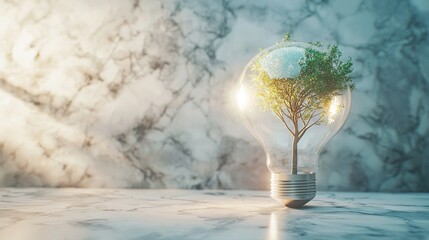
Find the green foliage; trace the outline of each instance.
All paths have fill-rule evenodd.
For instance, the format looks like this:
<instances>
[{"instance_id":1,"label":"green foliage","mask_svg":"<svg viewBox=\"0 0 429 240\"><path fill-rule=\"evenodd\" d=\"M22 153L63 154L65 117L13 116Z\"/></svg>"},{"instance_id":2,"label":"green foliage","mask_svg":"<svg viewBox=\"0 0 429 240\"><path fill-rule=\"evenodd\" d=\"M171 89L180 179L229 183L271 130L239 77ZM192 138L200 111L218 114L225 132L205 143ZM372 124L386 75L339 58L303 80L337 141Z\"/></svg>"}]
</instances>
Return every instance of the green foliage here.
<instances>
[{"instance_id":1,"label":"green foliage","mask_svg":"<svg viewBox=\"0 0 429 240\"><path fill-rule=\"evenodd\" d=\"M267 54L262 54L251 67L253 73L252 78L256 87L260 105L263 109L272 111L285 125L293 136L298 141L310 127L324 123L333 97L340 95L342 91L348 88L354 90L354 84L350 75L352 71L352 62L350 58L346 62L341 61L342 52L334 45L328 45L325 51L318 50L323 45L319 42L309 43L316 48L305 48L305 61L300 61L301 71L299 76L293 79L271 79L258 61L264 58ZM291 38L290 34L286 34L284 41L289 41Z\"/></svg>"},{"instance_id":2,"label":"green foliage","mask_svg":"<svg viewBox=\"0 0 429 240\"><path fill-rule=\"evenodd\" d=\"M273 112L283 123L293 137L292 150L292 174L298 174L298 143L308 129L315 125L323 124L327 122L326 116L329 112L332 101L335 96L339 95L349 87L352 91L355 87L350 75L352 72L352 62L350 58L346 62L341 61L342 52L334 45L328 45L325 51L320 50L324 46L319 42L310 43L310 47L305 49L305 60L303 59L298 63L301 68L300 74L295 78L271 78L261 65L260 60L264 59L268 53L262 54L251 67L252 75L260 105L264 110ZM286 34L282 42L287 42L291 40L291 34Z\"/></svg>"},{"instance_id":3,"label":"green foliage","mask_svg":"<svg viewBox=\"0 0 429 240\"><path fill-rule=\"evenodd\" d=\"M282 41L284 42L288 42L292 40L292 37L290 33L286 33L283 38Z\"/></svg>"}]
</instances>

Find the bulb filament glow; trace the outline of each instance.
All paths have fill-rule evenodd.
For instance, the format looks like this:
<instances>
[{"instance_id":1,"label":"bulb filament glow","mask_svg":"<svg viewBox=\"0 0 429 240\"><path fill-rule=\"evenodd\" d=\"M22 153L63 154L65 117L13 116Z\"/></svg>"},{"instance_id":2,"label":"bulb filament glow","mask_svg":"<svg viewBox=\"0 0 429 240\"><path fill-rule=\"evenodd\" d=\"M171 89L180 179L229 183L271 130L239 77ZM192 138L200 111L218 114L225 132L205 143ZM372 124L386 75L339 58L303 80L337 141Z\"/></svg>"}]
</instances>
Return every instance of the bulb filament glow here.
<instances>
[{"instance_id":1,"label":"bulb filament glow","mask_svg":"<svg viewBox=\"0 0 429 240\"><path fill-rule=\"evenodd\" d=\"M245 108L245 107L247 103L247 98L245 90L243 86L240 86L240 88L237 95L237 99L238 105L241 111L242 110Z\"/></svg>"},{"instance_id":2,"label":"bulb filament glow","mask_svg":"<svg viewBox=\"0 0 429 240\"><path fill-rule=\"evenodd\" d=\"M329 110L328 123L330 124L334 122L335 117L339 110L340 105L338 100L337 97L333 97L331 101L330 107Z\"/></svg>"}]
</instances>

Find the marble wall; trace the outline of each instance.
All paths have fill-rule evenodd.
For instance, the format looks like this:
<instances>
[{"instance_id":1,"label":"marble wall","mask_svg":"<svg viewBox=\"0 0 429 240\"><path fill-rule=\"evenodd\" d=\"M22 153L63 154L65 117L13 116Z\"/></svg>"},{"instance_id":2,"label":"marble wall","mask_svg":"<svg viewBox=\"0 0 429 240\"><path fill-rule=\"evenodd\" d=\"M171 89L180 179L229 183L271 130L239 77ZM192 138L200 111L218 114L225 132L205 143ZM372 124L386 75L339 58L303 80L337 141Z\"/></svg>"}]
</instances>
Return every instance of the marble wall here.
<instances>
[{"instance_id":1,"label":"marble wall","mask_svg":"<svg viewBox=\"0 0 429 240\"><path fill-rule=\"evenodd\" d=\"M343 130L321 155L318 174L318 188L323 190L396 191L429 191L429 60L429 2L424 0L333 1L275 0L271 1L245 0L140 1L100 0L53 1L43 0L0 0L0 186L180 188L268 189L269 176L262 149L241 124L236 108L234 92L241 69L260 48L269 47L289 31L299 41L321 40L339 44L345 54L353 57L355 66L354 77L357 84L350 118Z\"/></svg>"}]
</instances>

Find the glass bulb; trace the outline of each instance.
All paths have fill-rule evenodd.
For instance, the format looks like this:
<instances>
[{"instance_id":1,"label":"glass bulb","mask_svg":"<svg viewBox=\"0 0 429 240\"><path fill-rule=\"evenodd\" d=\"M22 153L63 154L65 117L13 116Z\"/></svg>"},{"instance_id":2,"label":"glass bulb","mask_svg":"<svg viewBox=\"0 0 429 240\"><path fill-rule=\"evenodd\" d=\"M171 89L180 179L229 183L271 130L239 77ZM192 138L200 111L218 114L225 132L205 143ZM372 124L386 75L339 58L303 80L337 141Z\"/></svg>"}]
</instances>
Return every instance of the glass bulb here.
<instances>
[{"instance_id":1,"label":"glass bulb","mask_svg":"<svg viewBox=\"0 0 429 240\"><path fill-rule=\"evenodd\" d=\"M298 76L301 69L300 61L305 61L305 49L310 48L322 51L324 50L306 43L289 42L278 44L263 50L250 61L241 74L237 98L242 120L247 128L263 147L266 154L267 166L271 173L271 196L281 203L289 207L301 207L315 197L316 188L315 175L320 152L326 144L342 127L349 113L351 102L351 93L349 87L335 94L335 96L328 100L323 109L313 111L314 116L303 117L297 123L297 129L294 128L293 121L283 115L284 121L272 110L273 102L268 106L261 104L261 90L265 96L270 96L270 88L262 89L255 80L255 70L253 66L259 61L259 66L267 73L270 78L282 78L287 81ZM311 125L294 146L294 136L295 130L301 130ZM278 112L287 113L287 108L281 107ZM293 163L293 155L296 155L296 164Z\"/></svg>"}]
</instances>

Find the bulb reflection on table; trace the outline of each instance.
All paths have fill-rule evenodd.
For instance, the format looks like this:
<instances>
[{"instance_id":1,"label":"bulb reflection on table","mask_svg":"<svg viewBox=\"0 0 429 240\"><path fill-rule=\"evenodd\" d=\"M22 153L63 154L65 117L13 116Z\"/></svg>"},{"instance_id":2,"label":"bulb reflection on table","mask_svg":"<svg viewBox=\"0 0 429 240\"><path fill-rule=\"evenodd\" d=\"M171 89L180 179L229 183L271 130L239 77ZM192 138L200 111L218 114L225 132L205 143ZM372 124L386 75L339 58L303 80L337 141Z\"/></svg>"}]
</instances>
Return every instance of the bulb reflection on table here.
<instances>
[{"instance_id":1,"label":"bulb reflection on table","mask_svg":"<svg viewBox=\"0 0 429 240\"><path fill-rule=\"evenodd\" d=\"M270 216L269 225L269 226L266 239L269 240L278 240L283 239L283 232L284 228L283 225L285 218L285 212L283 211L273 211Z\"/></svg>"}]
</instances>

